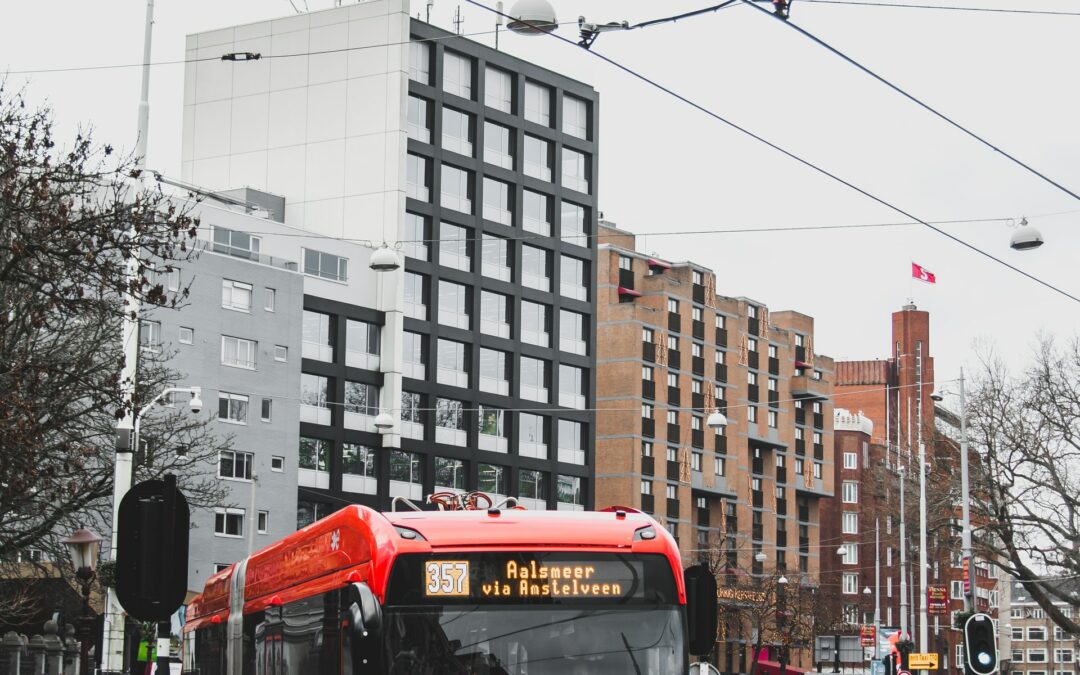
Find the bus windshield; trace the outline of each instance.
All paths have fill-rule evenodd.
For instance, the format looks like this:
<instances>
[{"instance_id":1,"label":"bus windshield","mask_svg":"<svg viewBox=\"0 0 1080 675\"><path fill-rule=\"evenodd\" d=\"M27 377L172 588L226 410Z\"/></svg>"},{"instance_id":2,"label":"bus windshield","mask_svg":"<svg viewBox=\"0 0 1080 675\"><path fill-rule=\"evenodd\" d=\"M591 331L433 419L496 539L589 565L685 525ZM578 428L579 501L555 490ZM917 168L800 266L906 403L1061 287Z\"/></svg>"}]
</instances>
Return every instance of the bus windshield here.
<instances>
[{"instance_id":1,"label":"bus windshield","mask_svg":"<svg viewBox=\"0 0 1080 675\"><path fill-rule=\"evenodd\" d=\"M684 613L678 600L673 569L664 555L608 554L538 551L402 555L394 564L387 588L382 635L382 657L389 673L515 675L633 673L643 675L687 671Z\"/></svg>"},{"instance_id":2,"label":"bus windshield","mask_svg":"<svg viewBox=\"0 0 1080 675\"><path fill-rule=\"evenodd\" d=\"M650 675L687 672L682 614L678 607L604 609L559 607L486 607L474 605L448 608L424 607L387 607L384 626L384 647L390 675L416 674L525 675L633 674Z\"/></svg>"}]
</instances>

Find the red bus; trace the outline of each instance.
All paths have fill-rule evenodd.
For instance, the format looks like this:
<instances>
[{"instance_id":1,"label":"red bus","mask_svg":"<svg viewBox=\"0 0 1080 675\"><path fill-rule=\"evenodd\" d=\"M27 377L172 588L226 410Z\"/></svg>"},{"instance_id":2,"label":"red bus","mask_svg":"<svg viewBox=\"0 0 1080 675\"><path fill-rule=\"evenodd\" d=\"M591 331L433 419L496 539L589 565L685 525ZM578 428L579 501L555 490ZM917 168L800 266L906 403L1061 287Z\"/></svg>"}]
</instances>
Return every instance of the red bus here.
<instances>
[{"instance_id":1,"label":"red bus","mask_svg":"<svg viewBox=\"0 0 1080 675\"><path fill-rule=\"evenodd\" d=\"M202 675L453 674L530 675L605 673L652 675L689 672L687 594L677 546L667 531L647 515L625 508L594 512L549 512L497 509L381 512L352 505L308 526L214 575L186 610L183 653L184 671ZM711 641L715 640L715 585L710 594L692 593L690 616L708 632L711 605Z\"/></svg>"}]
</instances>

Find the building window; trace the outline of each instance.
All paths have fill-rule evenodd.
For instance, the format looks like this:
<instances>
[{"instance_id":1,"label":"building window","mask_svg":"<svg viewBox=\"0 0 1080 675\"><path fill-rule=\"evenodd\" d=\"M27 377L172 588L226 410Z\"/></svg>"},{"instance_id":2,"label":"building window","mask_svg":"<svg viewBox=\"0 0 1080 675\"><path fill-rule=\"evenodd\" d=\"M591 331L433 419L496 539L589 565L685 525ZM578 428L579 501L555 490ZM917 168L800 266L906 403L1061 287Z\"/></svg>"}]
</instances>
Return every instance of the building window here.
<instances>
[{"instance_id":1,"label":"building window","mask_svg":"<svg viewBox=\"0 0 1080 675\"><path fill-rule=\"evenodd\" d=\"M347 319L346 328L346 366L375 370L379 368L380 338L380 327L375 324L351 319Z\"/></svg>"},{"instance_id":2,"label":"building window","mask_svg":"<svg viewBox=\"0 0 1080 675\"><path fill-rule=\"evenodd\" d=\"M257 511L257 533L262 534L266 534L268 530L269 512L270 511L262 510Z\"/></svg>"},{"instance_id":3,"label":"building window","mask_svg":"<svg viewBox=\"0 0 1080 675\"><path fill-rule=\"evenodd\" d=\"M486 120L484 126L484 161L509 170L513 170L514 146L512 140L512 131L508 128Z\"/></svg>"},{"instance_id":4,"label":"building window","mask_svg":"<svg viewBox=\"0 0 1080 675\"><path fill-rule=\"evenodd\" d=\"M327 377L306 373L301 373L300 415L301 421L310 423L327 425L331 424L331 413L328 403L329 382Z\"/></svg>"},{"instance_id":5,"label":"building window","mask_svg":"<svg viewBox=\"0 0 1080 675\"><path fill-rule=\"evenodd\" d=\"M559 405L580 410L584 410L586 406L587 371L581 368L565 364L559 364Z\"/></svg>"},{"instance_id":6,"label":"building window","mask_svg":"<svg viewBox=\"0 0 1080 675\"><path fill-rule=\"evenodd\" d=\"M648 441L642 441L642 457L653 457L653 443Z\"/></svg>"},{"instance_id":7,"label":"building window","mask_svg":"<svg viewBox=\"0 0 1080 675\"><path fill-rule=\"evenodd\" d=\"M586 101L569 95L563 95L563 132L582 139L587 139L588 127L587 114L588 106Z\"/></svg>"},{"instance_id":8,"label":"building window","mask_svg":"<svg viewBox=\"0 0 1080 675\"><path fill-rule=\"evenodd\" d=\"M585 301L588 297L588 291L589 279L587 273L587 265L585 261L562 254L560 258L561 267L560 294L564 297Z\"/></svg>"},{"instance_id":9,"label":"building window","mask_svg":"<svg viewBox=\"0 0 1080 675\"><path fill-rule=\"evenodd\" d=\"M326 314L304 310L302 320L303 357L326 362L334 362L334 343L331 317Z\"/></svg>"},{"instance_id":10,"label":"building window","mask_svg":"<svg viewBox=\"0 0 1080 675\"><path fill-rule=\"evenodd\" d=\"M139 326L139 344L141 349L152 352L159 352L161 349L161 322L141 320Z\"/></svg>"},{"instance_id":11,"label":"building window","mask_svg":"<svg viewBox=\"0 0 1080 675\"><path fill-rule=\"evenodd\" d=\"M277 472L284 472L284 456L271 456L271 470Z\"/></svg>"},{"instance_id":12,"label":"building window","mask_svg":"<svg viewBox=\"0 0 1080 675\"><path fill-rule=\"evenodd\" d=\"M470 289L464 285L440 279L438 290L439 294L438 301L438 323L447 326L468 330L470 326L469 310L471 306L470 297Z\"/></svg>"},{"instance_id":13,"label":"building window","mask_svg":"<svg viewBox=\"0 0 1080 675\"><path fill-rule=\"evenodd\" d=\"M427 311L427 303L428 297L426 279L424 275L411 272L405 272L403 293L404 297L405 315L423 321L428 320Z\"/></svg>"},{"instance_id":14,"label":"building window","mask_svg":"<svg viewBox=\"0 0 1080 675\"><path fill-rule=\"evenodd\" d=\"M1041 626L1029 626L1027 629L1027 640L1032 641L1046 641L1046 628Z\"/></svg>"},{"instance_id":15,"label":"building window","mask_svg":"<svg viewBox=\"0 0 1080 675\"><path fill-rule=\"evenodd\" d=\"M472 61L467 57L446 50L443 60L443 89L447 92L468 99L472 99Z\"/></svg>"},{"instance_id":16,"label":"building window","mask_svg":"<svg viewBox=\"0 0 1080 675\"><path fill-rule=\"evenodd\" d=\"M348 259L339 256L311 249L303 249L304 274L340 282L345 282L348 278Z\"/></svg>"},{"instance_id":17,"label":"building window","mask_svg":"<svg viewBox=\"0 0 1080 675\"><path fill-rule=\"evenodd\" d=\"M645 419L652 420L654 416L654 407L652 404L644 403L642 405L642 418Z\"/></svg>"},{"instance_id":18,"label":"building window","mask_svg":"<svg viewBox=\"0 0 1080 675\"><path fill-rule=\"evenodd\" d=\"M1074 650L1070 648L1055 648L1055 654L1054 659L1055 663L1073 663L1074 659Z\"/></svg>"},{"instance_id":19,"label":"building window","mask_svg":"<svg viewBox=\"0 0 1080 675\"><path fill-rule=\"evenodd\" d=\"M481 309L480 332L486 334L509 339L511 335L511 329L509 315L510 297L491 291L481 290Z\"/></svg>"},{"instance_id":20,"label":"building window","mask_svg":"<svg viewBox=\"0 0 1080 675\"><path fill-rule=\"evenodd\" d=\"M508 448L505 424L506 414L504 410L488 405L480 405L478 410L479 444L480 449L498 452L507 452Z\"/></svg>"},{"instance_id":21,"label":"building window","mask_svg":"<svg viewBox=\"0 0 1080 675\"><path fill-rule=\"evenodd\" d=\"M525 95L524 116L526 120L540 124L547 127L551 127L551 89L545 86L531 81L525 81Z\"/></svg>"},{"instance_id":22,"label":"building window","mask_svg":"<svg viewBox=\"0 0 1080 675\"><path fill-rule=\"evenodd\" d=\"M439 338L437 344L437 374L436 381L440 383L458 387L468 387L469 365L467 361L467 352L465 343Z\"/></svg>"},{"instance_id":23,"label":"building window","mask_svg":"<svg viewBox=\"0 0 1080 675\"><path fill-rule=\"evenodd\" d=\"M520 469L518 473L518 497L528 509L542 510L547 508L547 496L548 492L547 481L547 476L544 472L533 470Z\"/></svg>"},{"instance_id":24,"label":"building window","mask_svg":"<svg viewBox=\"0 0 1080 675\"><path fill-rule=\"evenodd\" d=\"M376 385L351 381L346 381L344 388L344 409L346 413L372 417L379 414L379 389Z\"/></svg>"},{"instance_id":25,"label":"building window","mask_svg":"<svg viewBox=\"0 0 1080 675\"><path fill-rule=\"evenodd\" d=\"M422 463L418 454L400 450L390 450L389 467L390 497L401 496L412 499L419 499L422 495Z\"/></svg>"},{"instance_id":26,"label":"building window","mask_svg":"<svg viewBox=\"0 0 1080 675\"><path fill-rule=\"evenodd\" d=\"M471 172L443 163L441 167L441 187L440 204L443 208L447 208L468 214L472 214L473 181Z\"/></svg>"},{"instance_id":27,"label":"building window","mask_svg":"<svg viewBox=\"0 0 1080 675\"><path fill-rule=\"evenodd\" d=\"M442 491L464 491L466 475L464 462L461 460L436 456L435 461L434 490L437 492Z\"/></svg>"},{"instance_id":28,"label":"building window","mask_svg":"<svg viewBox=\"0 0 1080 675\"><path fill-rule=\"evenodd\" d=\"M566 352L581 355L587 355L587 338L586 317L579 313L568 310L560 310L560 339L559 350Z\"/></svg>"},{"instance_id":29,"label":"building window","mask_svg":"<svg viewBox=\"0 0 1080 675\"><path fill-rule=\"evenodd\" d=\"M224 450L219 452L218 472L218 478L230 479L251 480L252 476L253 457L252 453L233 451L226 451Z\"/></svg>"},{"instance_id":30,"label":"building window","mask_svg":"<svg viewBox=\"0 0 1080 675\"><path fill-rule=\"evenodd\" d=\"M246 511L244 509L226 508L217 508L215 511L215 534L218 536L242 538Z\"/></svg>"},{"instance_id":31,"label":"building window","mask_svg":"<svg viewBox=\"0 0 1080 675\"><path fill-rule=\"evenodd\" d=\"M671 425L678 425L678 412L674 410L668 410L666 414L667 423Z\"/></svg>"},{"instance_id":32,"label":"building window","mask_svg":"<svg viewBox=\"0 0 1080 675\"><path fill-rule=\"evenodd\" d=\"M276 289L270 288L265 288L264 299L264 311L270 312L274 312L276 308Z\"/></svg>"},{"instance_id":33,"label":"building window","mask_svg":"<svg viewBox=\"0 0 1080 675\"><path fill-rule=\"evenodd\" d=\"M274 350L274 357L275 361L283 362L287 362L288 347L280 345L275 345Z\"/></svg>"},{"instance_id":34,"label":"building window","mask_svg":"<svg viewBox=\"0 0 1080 675\"><path fill-rule=\"evenodd\" d=\"M523 412L518 414L519 440L519 455L540 459L546 459L548 454L548 422L546 417L530 413Z\"/></svg>"},{"instance_id":35,"label":"building window","mask_svg":"<svg viewBox=\"0 0 1080 675\"><path fill-rule=\"evenodd\" d=\"M183 344L193 344L194 336L194 330L189 327L184 327L182 325L179 329L179 342Z\"/></svg>"},{"instance_id":36,"label":"building window","mask_svg":"<svg viewBox=\"0 0 1080 675\"><path fill-rule=\"evenodd\" d=\"M229 309L246 312L250 312L252 307L252 300L253 288L251 284L225 279L222 280L222 307Z\"/></svg>"},{"instance_id":37,"label":"building window","mask_svg":"<svg viewBox=\"0 0 1080 675\"><path fill-rule=\"evenodd\" d=\"M401 396L401 407L400 418L402 422L402 436L417 440L424 440L424 419L421 393L402 391Z\"/></svg>"},{"instance_id":38,"label":"building window","mask_svg":"<svg viewBox=\"0 0 1080 675\"><path fill-rule=\"evenodd\" d=\"M464 404L460 401L441 397L436 399L435 423L436 427L436 442L459 446L464 446L466 442L466 420L464 414Z\"/></svg>"},{"instance_id":39,"label":"building window","mask_svg":"<svg viewBox=\"0 0 1080 675\"><path fill-rule=\"evenodd\" d=\"M260 419L264 422L270 422L272 419L272 399L268 398L261 398L261 406Z\"/></svg>"},{"instance_id":40,"label":"building window","mask_svg":"<svg viewBox=\"0 0 1080 675\"><path fill-rule=\"evenodd\" d=\"M858 503L858 483L854 481L843 481L842 488L842 499L843 503L852 503L850 504Z\"/></svg>"},{"instance_id":41,"label":"building window","mask_svg":"<svg viewBox=\"0 0 1080 675\"><path fill-rule=\"evenodd\" d=\"M228 336L222 336L222 348L221 361L223 365L234 367L254 370L256 366L257 341Z\"/></svg>"},{"instance_id":42,"label":"building window","mask_svg":"<svg viewBox=\"0 0 1080 675\"><path fill-rule=\"evenodd\" d=\"M408 257L418 260L429 261L428 239L430 239L428 220L422 216L407 211L405 221L405 241L402 242L404 254Z\"/></svg>"},{"instance_id":43,"label":"building window","mask_svg":"<svg viewBox=\"0 0 1080 675\"><path fill-rule=\"evenodd\" d=\"M856 543L849 542L844 547L844 552L842 556L842 563L845 565L854 565L858 564L858 556L859 548Z\"/></svg>"},{"instance_id":44,"label":"building window","mask_svg":"<svg viewBox=\"0 0 1080 675\"><path fill-rule=\"evenodd\" d=\"M524 141L524 163L523 170L526 175L548 182L552 181L551 166L552 168L553 147L551 142L525 134Z\"/></svg>"},{"instance_id":45,"label":"building window","mask_svg":"<svg viewBox=\"0 0 1080 675\"><path fill-rule=\"evenodd\" d=\"M306 437L300 437L299 442L299 468L304 469L321 472L328 472L328 465L330 445L330 441L323 439L318 439Z\"/></svg>"},{"instance_id":46,"label":"building window","mask_svg":"<svg viewBox=\"0 0 1080 675\"><path fill-rule=\"evenodd\" d=\"M843 452L843 469L858 469L857 460L857 453L851 452Z\"/></svg>"},{"instance_id":47,"label":"building window","mask_svg":"<svg viewBox=\"0 0 1080 675\"><path fill-rule=\"evenodd\" d=\"M521 374L520 397L532 401L547 403L550 399L548 390L550 379L548 361L525 356L521 356Z\"/></svg>"},{"instance_id":48,"label":"building window","mask_svg":"<svg viewBox=\"0 0 1080 675\"><path fill-rule=\"evenodd\" d=\"M258 260L260 251L261 239L243 232L231 230L226 228L214 226L214 252L220 253L251 260Z\"/></svg>"},{"instance_id":49,"label":"building window","mask_svg":"<svg viewBox=\"0 0 1080 675\"><path fill-rule=\"evenodd\" d=\"M297 528L299 529L325 517L331 513L329 504L319 502L315 502L300 500L297 504Z\"/></svg>"},{"instance_id":50,"label":"building window","mask_svg":"<svg viewBox=\"0 0 1080 675\"><path fill-rule=\"evenodd\" d=\"M511 270L509 250L509 244L506 239L485 233L482 237L482 257L481 271L484 276L505 281L511 281Z\"/></svg>"},{"instance_id":51,"label":"building window","mask_svg":"<svg viewBox=\"0 0 1080 675\"><path fill-rule=\"evenodd\" d=\"M478 388L482 391L506 396L510 395L509 370L509 362L508 355L503 351L485 348L480 349L479 381Z\"/></svg>"},{"instance_id":52,"label":"building window","mask_svg":"<svg viewBox=\"0 0 1080 675\"><path fill-rule=\"evenodd\" d=\"M755 423L757 422L757 406L752 405L747 407L747 418L748 422Z\"/></svg>"},{"instance_id":53,"label":"building window","mask_svg":"<svg viewBox=\"0 0 1080 675\"><path fill-rule=\"evenodd\" d=\"M430 201L430 186L431 180L430 159L409 153L407 157L406 166L406 193L408 197L426 202Z\"/></svg>"},{"instance_id":54,"label":"building window","mask_svg":"<svg viewBox=\"0 0 1080 675\"><path fill-rule=\"evenodd\" d=\"M581 423L571 420L559 419L558 424L558 461L572 464L585 465L585 443L584 436L585 426Z\"/></svg>"},{"instance_id":55,"label":"building window","mask_svg":"<svg viewBox=\"0 0 1080 675\"><path fill-rule=\"evenodd\" d=\"M551 291L549 252L543 249L528 245L522 245L522 284L527 287L547 292Z\"/></svg>"},{"instance_id":56,"label":"building window","mask_svg":"<svg viewBox=\"0 0 1080 675\"><path fill-rule=\"evenodd\" d=\"M721 456L714 456L714 475L722 477L726 474L726 459Z\"/></svg>"},{"instance_id":57,"label":"building window","mask_svg":"<svg viewBox=\"0 0 1080 675\"><path fill-rule=\"evenodd\" d=\"M654 344L655 340L655 331L650 328L643 328L642 333L642 339L643 343L648 344Z\"/></svg>"},{"instance_id":58,"label":"building window","mask_svg":"<svg viewBox=\"0 0 1080 675\"><path fill-rule=\"evenodd\" d=\"M248 411L249 397L245 395L235 394L224 392L219 392L219 400L218 415L220 420L232 423L241 424L246 424Z\"/></svg>"},{"instance_id":59,"label":"building window","mask_svg":"<svg viewBox=\"0 0 1080 675\"><path fill-rule=\"evenodd\" d=\"M512 197L513 191L510 185L501 181L485 177L483 183L483 218L506 225L512 225ZM526 194L526 207L528 204L528 194Z\"/></svg>"},{"instance_id":60,"label":"building window","mask_svg":"<svg viewBox=\"0 0 1080 675\"><path fill-rule=\"evenodd\" d=\"M551 310L547 305L521 300L521 329L520 338L522 342L543 347L550 347L551 321Z\"/></svg>"},{"instance_id":61,"label":"building window","mask_svg":"<svg viewBox=\"0 0 1080 675\"><path fill-rule=\"evenodd\" d=\"M546 236L551 236L551 198L546 195L525 189L523 193L522 216L522 226L526 231ZM510 224L508 219L505 224Z\"/></svg>"},{"instance_id":62,"label":"building window","mask_svg":"<svg viewBox=\"0 0 1080 675\"><path fill-rule=\"evenodd\" d=\"M666 484L665 488L666 498L672 500L677 499L677 486L672 484Z\"/></svg>"},{"instance_id":63,"label":"building window","mask_svg":"<svg viewBox=\"0 0 1080 675\"><path fill-rule=\"evenodd\" d=\"M557 508L561 510L583 510L584 506L581 484L581 478L576 476L559 475L557 479Z\"/></svg>"},{"instance_id":64,"label":"building window","mask_svg":"<svg viewBox=\"0 0 1080 675\"><path fill-rule=\"evenodd\" d=\"M488 107L508 113L513 113L513 78L509 72L489 66L485 70L485 103Z\"/></svg>"},{"instance_id":65,"label":"building window","mask_svg":"<svg viewBox=\"0 0 1080 675\"><path fill-rule=\"evenodd\" d=\"M587 194L590 190L589 180L589 165L588 158L585 154L564 147L562 158L562 186Z\"/></svg>"},{"instance_id":66,"label":"building window","mask_svg":"<svg viewBox=\"0 0 1080 675\"><path fill-rule=\"evenodd\" d=\"M778 416L777 412L769 410L768 413L767 423L769 428L777 428L778 422Z\"/></svg>"},{"instance_id":67,"label":"building window","mask_svg":"<svg viewBox=\"0 0 1080 675\"><path fill-rule=\"evenodd\" d=\"M469 157L473 157L473 125L471 116L466 113L458 111L448 107L443 107L442 148Z\"/></svg>"},{"instance_id":68,"label":"building window","mask_svg":"<svg viewBox=\"0 0 1080 675\"><path fill-rule=\"evenodd\" d=\"M409 56L410 54L409 75L411 80L427 85L431 84L430 66L431 58L431 51L430 44L426 42L411 41L410 45Z\"/></svg>"},{"instance_id":69,"label":"building window","mask_svg":"<svg viewBox=\"0 0 1080 675\"><path fill-rule=\"evenodd\" d=\"M505 467L498 465L482 463L478 465L478 490L486 493L494 497L501 497L507 493L507 471Z\"/></svg>"},{"instance_id":70,"label":"building window","mask_svg":"<svg viewBox=\"0 0 1080 675\"><path fill-rule=\"evenodd\" d=\"M649 495L653 494L652 484L652 480L642 479L640 482L640 493L644 495Z\"/></svg>"},{"instance_id":71,"label":"building window","mask_svg":"<svg viewBox=\"0 0 1080 675\"><path fill-rule=\"evenodd\" d=\"M1029 663L1043 663L1047 662L1047 652L1045 648L1030 648L1026 650L1026 661Z\"/></svg>"},{"instance_id":72,"label":"building window","mask_svg":"<svg viewBox=\"0 0 1080 675\"><path fill-rule=\"evenodd\" d=\"M585 208L569 202L563 201L561 205L561 235L564 240L576 245L585 247L589 246L587 221ZM626 256L620 256L619 264L622 269L624 257L629 265L632 259ZM624 269L631 269L629 266Z\"/></svg>"},{"instance_id":73,"label":"building window","mask_svg":"<svg viewBox=\"0 0 1080 675\"><path fill-rule=\"evenodd\" d=\"M842 592L845 594L857 594L858 590L858 574L854 573L844 573L842 576Z\"/></svg>"},{"instance_id":74,"label":"building window","mask_svg":"<svg viewBox=\"0 0 1080 675\"><path fill-rule=\"evenodd\" d=\"M407 118L407 133L408 137L423 143L431 143L431 138L429 104L427 100L416 96L410 95L408 99Z\"/></svg>"},{"instance_id":75,"label":"building window","mask_svg":"<svg viewBox=\"0 0 1080 675\"><path fill-rule=\"evenodd\" d=\"M847 534L858 534L858 512L850 512L844 511L842 517L842 533Z\"/></svg>"}]
</instances>

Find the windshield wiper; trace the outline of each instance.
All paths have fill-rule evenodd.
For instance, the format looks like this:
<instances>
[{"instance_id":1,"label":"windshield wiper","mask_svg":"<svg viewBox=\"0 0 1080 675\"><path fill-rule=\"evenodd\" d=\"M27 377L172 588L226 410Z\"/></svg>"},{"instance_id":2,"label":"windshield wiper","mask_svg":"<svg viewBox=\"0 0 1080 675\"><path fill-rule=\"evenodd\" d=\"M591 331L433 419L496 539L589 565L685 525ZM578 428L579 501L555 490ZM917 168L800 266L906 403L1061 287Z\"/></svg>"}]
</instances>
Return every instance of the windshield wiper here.
<instances>
[{"instance_id":1,"label":"windshield wiper","mask_svg":"<svg viewBox=\"0 0 1080 675\"><path fill-rule=\"evenodd\" d=\"M629 655L637 675L642 675L641 670L637 662L632 650L626 637L624 632L620 632L621 638L625 646L626 650Z\"/></svg>"}]
</instances>

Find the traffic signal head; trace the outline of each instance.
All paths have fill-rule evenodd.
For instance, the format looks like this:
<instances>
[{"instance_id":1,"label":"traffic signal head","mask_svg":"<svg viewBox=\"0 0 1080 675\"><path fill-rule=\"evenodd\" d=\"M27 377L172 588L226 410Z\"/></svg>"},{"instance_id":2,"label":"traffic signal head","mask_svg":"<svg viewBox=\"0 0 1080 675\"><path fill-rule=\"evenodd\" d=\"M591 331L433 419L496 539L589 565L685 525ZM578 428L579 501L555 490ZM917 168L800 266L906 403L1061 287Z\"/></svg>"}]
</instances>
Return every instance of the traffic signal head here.
<instances>
[{"instance_id":1,"label":"traffic signal head","mask_svg":"<svg viewBox=\"0 0 1080 675\"><path fill-rule=\"evenodd\" d=\"M964 652L966 666L976 675L990 675L998 669L998 656L995 631L993 621L989 615L982 613L977 613L969 617L964 626Z\"/></svg>"}]
</instances>

